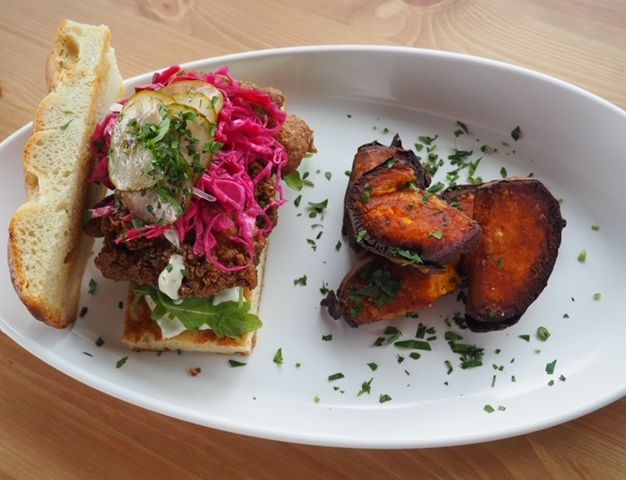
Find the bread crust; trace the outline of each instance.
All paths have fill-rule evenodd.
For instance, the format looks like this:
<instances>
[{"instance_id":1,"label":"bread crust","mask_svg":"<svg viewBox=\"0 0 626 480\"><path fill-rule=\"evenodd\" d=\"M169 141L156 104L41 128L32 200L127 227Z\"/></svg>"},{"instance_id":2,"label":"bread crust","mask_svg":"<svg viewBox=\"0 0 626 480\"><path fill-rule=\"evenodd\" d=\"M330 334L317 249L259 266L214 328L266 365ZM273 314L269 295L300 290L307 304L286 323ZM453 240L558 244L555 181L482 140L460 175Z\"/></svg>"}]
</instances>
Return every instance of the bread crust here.
<instances>
[{"instance_id":1,"label":"bread crust","mask_svg":"<svg viewBox=\"0 0 626 480\"><path fill-rule=\"evenodd\" d=\"M8 261L12 283L21 300L35 318L55 328L64 328L72 324L77 316L81 281L93 240L82 233L83 210L103 194L102 188L90 184L91 162L89 140L99 118L109 105L123 94L123 86L110 43L112 37L108 27L87 25L65 20L59 26L48 61L46 71L49 92L37 109L33 126L33 133L25 148L24 155L25 186L28 199L15 213L9 225Z\"/></svg>"}]
</instances>

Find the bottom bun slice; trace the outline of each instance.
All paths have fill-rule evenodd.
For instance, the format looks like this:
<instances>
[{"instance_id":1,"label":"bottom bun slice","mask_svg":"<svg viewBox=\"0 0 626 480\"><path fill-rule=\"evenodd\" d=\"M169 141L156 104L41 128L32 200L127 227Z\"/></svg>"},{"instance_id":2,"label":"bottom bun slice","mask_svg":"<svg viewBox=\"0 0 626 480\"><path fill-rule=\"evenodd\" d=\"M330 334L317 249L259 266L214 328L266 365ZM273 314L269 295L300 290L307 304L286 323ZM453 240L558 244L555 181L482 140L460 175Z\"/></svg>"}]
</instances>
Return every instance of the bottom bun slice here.
<instances>
[{"instance_id":1,"label":"bottom bun slice","mask_svg":"<svg viewBox=\"0 0 626 480\"><path fill-rule=\"evenodd\" d=\"M124 344L135 350L162 351L192 351L227 354L250 354L256 343L256 331L245 333L241 338L222 337L218 336L211 330L188 330L170 338L163 338L161 328L151 317L151 310L143 297L136 300L132 285L129 291L124 323L124 332L122 338ZM260 304L265 266L266 250L264 250L257 265L258 279L258 285L254 290L244 289L244 297L250 305L250 313L258 314Z\"/></svg>"}]
</instances>

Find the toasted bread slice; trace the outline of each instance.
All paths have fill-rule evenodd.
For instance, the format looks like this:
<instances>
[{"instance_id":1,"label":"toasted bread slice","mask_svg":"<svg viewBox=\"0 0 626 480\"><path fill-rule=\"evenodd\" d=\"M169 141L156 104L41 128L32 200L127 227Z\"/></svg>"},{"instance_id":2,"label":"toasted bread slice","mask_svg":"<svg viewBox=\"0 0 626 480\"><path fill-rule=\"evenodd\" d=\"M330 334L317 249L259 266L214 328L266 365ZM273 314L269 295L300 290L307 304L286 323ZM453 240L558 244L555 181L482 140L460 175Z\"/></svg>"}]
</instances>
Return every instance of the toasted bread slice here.
<instances>
[{"instance_id":1,"label":"toasted bread slice","mask_svg":"<svg viewBox=\"0 0 626 480\"><path fill-rule=\"evenodd\" d=\"M485 183L474 191L473 216L480 224L483 232L477 249L469 258L469 292L466 308L466 317L469 328L474 331L485 331L502 329L517 322L521 316L546 286L556 260L561 240L561 233L565 223L561 215L559 203L540 181L523 177Z\"/></svg>"},{"instance_id":2,"label":"toasted bread slice","mask_svg":"<svg viewBox=\"0 0 626 480\"><path fill-rule=\"evenodd\" d=\"M111 33L107 27L87 25L65 20L60 26L48 61L47 74L49 93L41 103L36 114L32 135L26 146L23 160L28 201L17 210L10 223L8 253L12 282L19 296L34 317L55 328L64 328L71 324L77 316L81 280L93 240L82 233L83 211L103 193L89 183L91 169L90 138L98 121L110 105L123 94L123 83L117 67L111 43Z\"/></svg>"},{"instance_id":3,"label":"toasted bread slice","mask_svg":"<svg viewBox=\"0 0 626 480\"><path fill-rule=\"evenodd\" d=\"M441 272L431 272L425 273L415 268L406 268L376 256L369 256L362 260L346 275L336 294L332 290L322 304L328 308L331 316L336 319L342 317L353 327L378 321L398 318L432 306L438 299L459 289L462 280L453 266L448 266Z\"/></svg>"},{"instance_id":4,"label":"toasted bread slice","mask_svg":"<svg viewBox=\"0 0 626 480\"><path fill-rule=\"evenodd\" d=\"M256 332L249 332L240 338L218 337L212 330L204 330L186 331L176 336L169 338L163 338L161 330L157 323L151 319L151 311L144 299L139 299L136 303L132 288L130 288L128 298L124 324L123 343L135 350L162 351L192 351L227 354L250 354L256 343ZM258 314L262 290L266 254L264 250L257 265L258 285L254 290L245 289L244 294L251 307L249 312Z\"/></svg>"}]
</instances>

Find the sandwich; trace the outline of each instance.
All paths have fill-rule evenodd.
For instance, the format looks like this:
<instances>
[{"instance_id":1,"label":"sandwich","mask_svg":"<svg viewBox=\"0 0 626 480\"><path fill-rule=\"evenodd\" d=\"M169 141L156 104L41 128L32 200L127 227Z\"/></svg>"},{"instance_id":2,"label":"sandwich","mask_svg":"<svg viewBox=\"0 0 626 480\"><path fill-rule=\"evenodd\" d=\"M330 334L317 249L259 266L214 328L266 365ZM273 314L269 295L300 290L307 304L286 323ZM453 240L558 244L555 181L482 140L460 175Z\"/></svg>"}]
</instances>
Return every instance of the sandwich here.
<instances>
[{"instance_id":1,"label":"sandwich","mask_svg":"<svg viewBox=\"0 0 626 480\"><path fill-rule=\"evenodd\" d=\"M86 231L91 235L103 238L103 248L94 260L106 279L131 282L122 341L134 350L188 350L224 353L249 353L254 345L256 332L262 323L257 314L268 235L276 225L279 206L284 203L281 182L283 176L295 171L306 154L315 150L312 130L301 120L284 112L285 98L281 92L237 81L225 67L210 73L191 72L174 66L154 76L151 83L138 88L132 96L118 103L98 126L92 139L93 154L97 161L92 178L94 182L105 185L112 192L87 211Z\"/></svg>"},{"instance_id":2,"label":"sandwich","mask_svg":"<svg viewBox=\"0 0 626 480\"><path fill-rule=\"evenodd\" d=\"M296 170L305 156L315 151L312 131L304 121L285 112L286 101L282 91L236 80L226 67L207 73L187 71L177 65L154 75L150 83L137 88L130 97L107 104L108 110L92 128L83 146L88 150L89 166L75 166L88 176L90 189L107 191L107 195L98 197L85 195L78 211L84 232L88 238L102 237L102 249L95 258L95 264L107 279L130 282L122 342L136 350L186 350L225 353L249 353L254 346L257 331L262 325L258 313L268 236L278 221L278 208L285 202L280 179Z\"/></svg>"}]
</instances>

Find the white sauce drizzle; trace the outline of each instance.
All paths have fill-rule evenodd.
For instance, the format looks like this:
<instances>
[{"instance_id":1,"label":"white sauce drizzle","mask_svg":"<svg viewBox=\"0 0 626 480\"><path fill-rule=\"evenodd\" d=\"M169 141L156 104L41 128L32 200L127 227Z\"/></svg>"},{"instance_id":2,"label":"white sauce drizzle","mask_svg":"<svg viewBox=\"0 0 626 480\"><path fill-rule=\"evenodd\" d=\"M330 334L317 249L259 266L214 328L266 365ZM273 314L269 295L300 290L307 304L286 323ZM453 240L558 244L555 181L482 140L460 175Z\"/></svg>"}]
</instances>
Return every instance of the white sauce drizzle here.
<instances>
[{"instance_id":1,"label":"white sauce drizzle","mask_svg":"<svg viewBox=\"0 0 626 480\"><path fill-rule=\"evenodd\" d=\"M240 287L235 287L234 288L230 288L224 290L213 297L213 305L217 305L229 301L238 301L239 297Z\"/></svg>"},{"instance_id":2,"label":"white sauce drizzle","mask_svg":"<svg viewBox=\"0 0 626 480\"><path fill-rule=\"evenodd\" d=\"M178 318L165 314L162 318L155 320L161 330L162 337L166 339L174 337L187 330L182 322ZM144 299L150 310L154 310L156 304L150 296L144 296Z\"/></svg>"},{"instance_id":3,"label":"white sauce drizzle","mask_svg":"<svg viewBox=\"0 0 626 480\"><path fill-rule=\"evenodd\" d=\"M168 264L159 275L158 282L158 289L173 300L178 300L179 296L178 292L181 286L183 278L183 272L185 268L184 259L180 254L173 254L170 258Z\"/></svg>"},{"instance_id":4,"label":"white sauce drizzle","mask_svg":"<svg viewBox=\"0 0 626 480\"><path fill-rule=\"evenodd\" d=\"M178 233L175 229L169 229L164 233L164 237L176 248L180 248L180 243Z\"/></svg>"}]
</instances>

